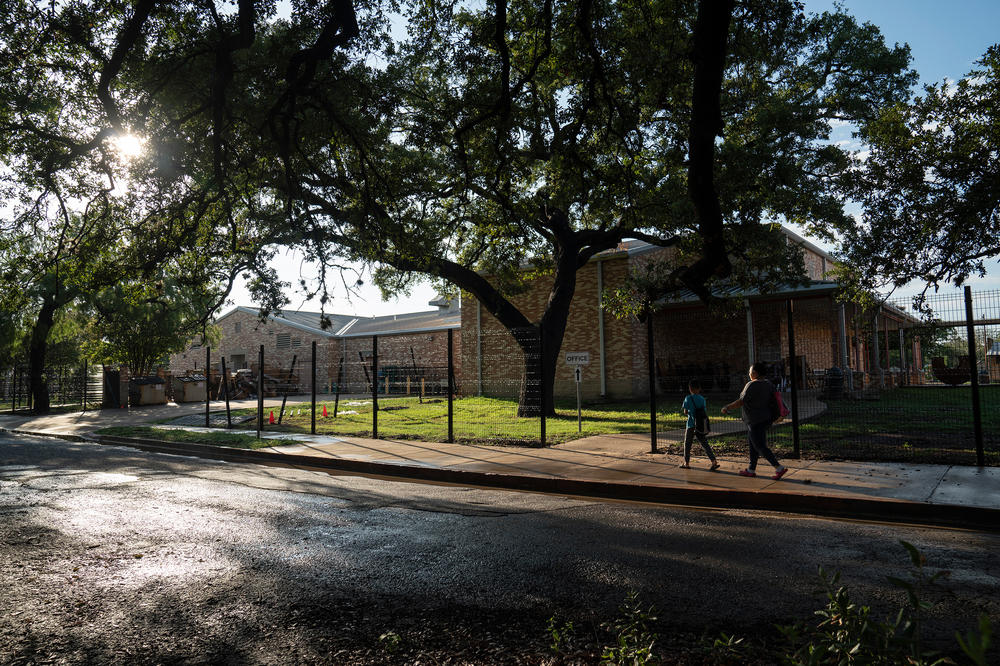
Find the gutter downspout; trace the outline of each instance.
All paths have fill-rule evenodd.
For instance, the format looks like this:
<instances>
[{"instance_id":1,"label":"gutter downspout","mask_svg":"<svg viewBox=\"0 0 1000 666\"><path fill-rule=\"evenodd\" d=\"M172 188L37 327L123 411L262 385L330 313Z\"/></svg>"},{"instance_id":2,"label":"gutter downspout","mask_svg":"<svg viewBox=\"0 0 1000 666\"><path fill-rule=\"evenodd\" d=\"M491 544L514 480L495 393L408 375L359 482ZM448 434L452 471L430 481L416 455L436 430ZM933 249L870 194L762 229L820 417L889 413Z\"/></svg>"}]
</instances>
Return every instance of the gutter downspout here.
<instances>
[{"instance_id":1,"label":"gutter downspout","mask_svg":"<svg viewBox=\"0 0 1000 666\"><path fill-rule=\"evenodd\" d=\"M477 395L481 397L483 393L482 360L482 340L481 317L481 302L477 299L477 379Z\"/></svg>"},{"instance_id":2,"label":"gutter downspout","mask_svg":"<svg viewBox=\"0 0 1000 666\"><path fill-rule=\"evenodd\" d=\"M606 357L605 350L605 335L603 301L603 261L597 261L598 314L599 349L600 363L600 394L602 398L607 397Z\"/></svg>"},{"instance_id":3,"label":"gutter downspout","mask_svg":"<svg viewBox=\"0 0 1000 666\"><path fill-rule=\"evenodd\" d=\"M755 351L752 308L749 299L745 299L747 327L748 357L749 362L748 367L755 362Z\"/></svg>"}]
</instances>

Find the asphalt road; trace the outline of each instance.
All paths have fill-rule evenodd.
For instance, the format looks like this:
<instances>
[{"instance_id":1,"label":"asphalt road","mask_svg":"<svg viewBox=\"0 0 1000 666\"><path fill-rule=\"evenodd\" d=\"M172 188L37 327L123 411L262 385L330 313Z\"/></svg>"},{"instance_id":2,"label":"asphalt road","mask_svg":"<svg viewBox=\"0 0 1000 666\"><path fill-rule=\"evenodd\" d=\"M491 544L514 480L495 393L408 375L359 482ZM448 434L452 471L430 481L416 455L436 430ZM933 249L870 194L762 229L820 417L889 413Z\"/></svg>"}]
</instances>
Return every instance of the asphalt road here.
<instances>
[{"instance_id":1,"label":"asphalt road","mask_svg":"<svg viewBox=\"0 0 1000 666\"><path fill-rule=\"evenodd\" d=\"M955 629L970 629L983 611L1000 627L1000 536L968 532L835 521L739 511L707 511L421 484L149 454L131 449L0 434L0 663L415 663L535 663L548 657L548 618L574 622L576 637L570 661L594 661L610 637L600 626L613 618L630 590L658 611L654 626L662 653L686 662L696 647L723 631L753 639L774 637L773 623L807 618L823 604L815 595L818 566L840 571L853 596L886 614L906 601L885 576L907 576L909 558L898 542L903 538L922 550L932 571L950 569L946 592L936 593L926 632L946 647Z\"/></svg>"}]
</instances>

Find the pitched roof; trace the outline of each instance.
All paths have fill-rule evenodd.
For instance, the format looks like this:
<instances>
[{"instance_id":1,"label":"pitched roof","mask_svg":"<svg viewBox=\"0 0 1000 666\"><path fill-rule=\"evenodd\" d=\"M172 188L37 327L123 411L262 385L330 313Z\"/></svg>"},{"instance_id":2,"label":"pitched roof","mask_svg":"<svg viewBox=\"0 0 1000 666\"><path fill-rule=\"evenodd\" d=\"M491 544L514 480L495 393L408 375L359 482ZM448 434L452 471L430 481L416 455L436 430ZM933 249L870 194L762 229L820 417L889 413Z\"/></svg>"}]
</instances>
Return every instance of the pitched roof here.
<instances>
[{"instance_id":1,"label":"pitched roof","mask_svg":"<svg viewBox=\"0 0 1000 666\"><path fill-rule=\"evenodd\" d=\"M348 337L426 332L460 328L461 320L461 308L446 309L440 308L435 310L374 317L359 317L352 315L326 313L325 317L330 325L324 329L322 323L324 315L318 312L302 311L281 311L268 316L268 320L317 335L329 338ZM258 309L242 306L238 306L219 318L220 321L238 311L258 316Z\"/></svg>"}]
</instances>

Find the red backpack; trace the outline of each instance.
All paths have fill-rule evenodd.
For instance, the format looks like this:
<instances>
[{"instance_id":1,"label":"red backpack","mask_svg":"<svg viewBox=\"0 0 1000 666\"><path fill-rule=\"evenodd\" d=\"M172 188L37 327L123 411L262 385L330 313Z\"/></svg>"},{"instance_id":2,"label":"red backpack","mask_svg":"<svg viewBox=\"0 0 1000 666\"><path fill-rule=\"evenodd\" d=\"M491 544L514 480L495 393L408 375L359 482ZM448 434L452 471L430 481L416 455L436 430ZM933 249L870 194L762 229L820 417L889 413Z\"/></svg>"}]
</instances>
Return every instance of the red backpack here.
<instances>
[{"instance_id":1,"label":"red backpack","mask_svg":"<svg viewBox=\"0 0 1000 666\"><path fill-rule=\"evenodd\" d=\"M788 416L789 410L785 405L778 390L773 390L771 396L769 403L771 421L772 425L778 423Z\"/></svg>"}]
</instances>

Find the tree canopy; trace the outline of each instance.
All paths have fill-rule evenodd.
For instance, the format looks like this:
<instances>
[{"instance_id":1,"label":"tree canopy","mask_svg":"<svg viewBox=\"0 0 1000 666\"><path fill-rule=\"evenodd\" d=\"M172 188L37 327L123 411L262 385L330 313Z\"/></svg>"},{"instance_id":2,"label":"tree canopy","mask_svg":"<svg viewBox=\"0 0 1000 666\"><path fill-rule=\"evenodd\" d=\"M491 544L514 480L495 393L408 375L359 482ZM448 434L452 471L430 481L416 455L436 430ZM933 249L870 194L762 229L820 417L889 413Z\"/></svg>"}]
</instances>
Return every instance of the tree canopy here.
<instances>
[{"instance_id":1,"label":"tree canopy","mask_svg":"<svg viewBox=\"0 0 1000 666\"><path fill-rule=\"evenodd\" d=\"M103 275L80 251L64 251L64 229L89 229L86 241L144 279L155 280L164 263L193 256L213 259L207 266L223 297L237 272L254 271L265 310L283 305L281 286L265 268L270 246L302 245L328 271L343 258L378 266L377 281L387 291L403 289L419 273L469 291L508 328L541 325L548 358L556 359L579 267L628 238L677 249L660 289L687 287L708 300L713 279L760 280L762 258L794 267L761 221L790 220L821 231L848 226L842 202L854 164L850 154L828 142L833 122L869 123L901 100L914 80L906 47L887 47L876 27L858 23L841 10L808 16L795 1L526 0L460 3L445 0L292 2L287 18L277 18L274 4L140 1L130 6L94 0L58 5L30 0L1 0L4 34L0 46L0 168L13 175L11 229L45 228L51 267L79 262L79 275ZM552 286L541 320L516 308L510 297L541 271L550 275ZM146 149L128 160L114 145L139 136ZM88 282L94 294L109 286ZM541 383L551 387L552 365Z\"/></svg>"},{"instance_id":2,"label":"tree canopy","mask_svg":"<svg viewBox=\"0 0 1000 666\"><path fill-rule=\"evenodd\" d=\"M863 206L859 221L849 226L843 245L857 291L899 287L915 280L934 288L947 283L962 284L971 276L985 276L987 260L1000 255L1000 45L993 45L979 62L977 68L956 83L943 82L925 87L923 93L911 102L889 106L872 122L864 126L860 135L871 149L862 169L857 170L853 196Z\"/></svg>"}]
</instances>

